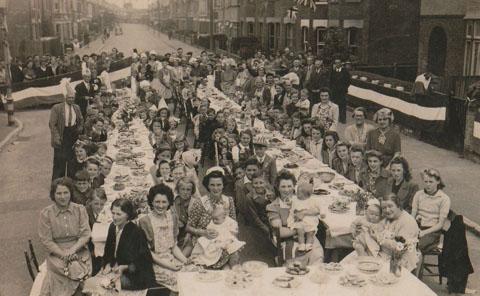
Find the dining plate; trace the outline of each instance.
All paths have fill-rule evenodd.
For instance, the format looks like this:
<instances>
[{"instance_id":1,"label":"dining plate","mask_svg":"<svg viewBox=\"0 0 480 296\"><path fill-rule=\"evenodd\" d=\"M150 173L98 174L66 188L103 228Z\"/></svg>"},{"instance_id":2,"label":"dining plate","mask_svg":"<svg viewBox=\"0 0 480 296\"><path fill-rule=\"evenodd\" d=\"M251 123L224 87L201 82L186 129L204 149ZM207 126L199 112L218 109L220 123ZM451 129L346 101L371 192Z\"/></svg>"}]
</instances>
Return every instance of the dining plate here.
<instances>
[{"instance_id":1,"label":"dining plate","mask_svg":"<svg viewBox=\"0 0 480 296\"><path fill-rule=\"evenodd\" d=\"M257 277L262 275L264 271L268 269L268 265L265 263L261 261L256 261L254 260L250 261L244 262L242 266L244 270Z\"/></svg>"},{"instance_id":2,"label":"dining plate","mask_svg":"<svg viewBox=\"0 0 480 296\"><path fill-rule=\"evenodd\" d=\"M381 286L390 286L395 284L399 282L400 278L391 273L387 272L383 272L375 275L370 278L370 280L374 285Z\"/></svg>"}]
</instances>

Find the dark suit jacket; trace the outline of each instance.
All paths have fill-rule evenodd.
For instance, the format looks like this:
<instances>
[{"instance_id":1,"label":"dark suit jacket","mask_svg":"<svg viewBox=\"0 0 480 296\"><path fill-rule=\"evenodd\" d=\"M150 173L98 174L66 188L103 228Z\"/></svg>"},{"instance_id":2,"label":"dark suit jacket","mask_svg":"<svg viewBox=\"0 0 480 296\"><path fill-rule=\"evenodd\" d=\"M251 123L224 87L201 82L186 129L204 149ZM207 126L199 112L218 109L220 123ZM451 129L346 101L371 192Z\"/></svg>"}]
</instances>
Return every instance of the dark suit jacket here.
<instances>
[{"instance_id":1,"label":"dark suit jacket","mask_svg":"<svg viewBox=\"0 0 480 296\"><path fill-rule=\"evenodd\" d=\"M65 126L65 103L60 103L53 106L50 113L49 127L51 132L51 143L52 147L57 148L61 147L56 147L55 143L55 139L58 139L60 143L63 143L63 133ZM79 106L74 104L73 106L76 116L76 123L75 125L79 134L83 131L84 120L80 110Z\"/></svg>"},{"instance_id":2,"label":"dark suit jacket","mask_svg":"<svg viewBox=\"0 0 480 296\"><path fill-rule=\"evenodd\" d=\"M118 246L117 251L115 254L116 236L116 226L112 223L109 228L104 254L102 267L108 264L113 267L115 264L122 265L128 265L128 270L124 274L131 282L132 286L127 288L131 290L140 290L149 288L155 286L155 277L152 264L153 260L147 242L144 232L136 225L132 222L128 222L124 227Z\"/></svg>"},{"instance_id":3,"label":"dark suit jacket","mask_svg":"<svg viewBox=\"0 0 480 296\"><path fill-rule=\"evenodd\" d=\"M263 163L258 162L260 163L260 168L264 174L265 178L271 185L274 184L277 176L277 171L276 160L273 158L267 155L266 154Z\"/></svg>"},{"instance_id":4,"label":"dark suit jacket","mask_svg":"<svg viewBox=\"0 0 480 296\"><path fill-rule=\"evenodd\" d=\"M54 76L53 72L50 66L47 66L44 70L39 67L35 69L35 74L36 72L37 79L53 76Z\"/></svg>"},{"instance_id":5,"label":"dark suit jacket","mask_svg":"<svg viewBox=\"0 0 480 296\"><path fill-rule=\"evenodd\" d=\"M335 71L337 70L332 69L330 73L330 89L331 89L333 93L347 93L351 81L349 72L348 71L345 67L342 67L340 72Z\"/></svg>"},{"instance_id":6,"label":"dark suit jacket","mask_svg":"<svg viewBox=\"0 0 480 296\"><path fill-rule=\"evenodd\" d=\"M413 196L414 196L416 192L420 190L418 185L412 181L408 181L404 180L400 187L398 192L397 195L402 204L403 209L409 213L411 213L412 207ZM392 187L394 183L394 181L393 177L390 177L387 181L385 193L388 194L392 192Z\"/></svg>"},{"instance_id":7,"label":"dark suit jacket","mask_svg":"<svg viewBox=\"0 0 480 296\"><path fill-rule=\"evenodd\" d=\"M322 88L323 87L328 87L330 86L329 77L329 73L325 69L321 69L317 74L316 68L315 70L314 68L310 75L310 79L309 80L305 82L305 86L308 90L312 91L313 90L318 90Z\"/></svg>"},{"instance_id":8,"label":"dark suit jacket","mask_svg":"<svg viewBox=\"0 0 480 296\"><path fill-rule=\"evenodd\" d=\"M75 103L79 106L83 116L84 118L86 115L86 110L89 102L88 101L86 97L94 97L95 93L93 84L89 82L89 88L86 87L84 81L80 82L75 88L76 95L75 96Z\"/></svg>"}]
</instances>

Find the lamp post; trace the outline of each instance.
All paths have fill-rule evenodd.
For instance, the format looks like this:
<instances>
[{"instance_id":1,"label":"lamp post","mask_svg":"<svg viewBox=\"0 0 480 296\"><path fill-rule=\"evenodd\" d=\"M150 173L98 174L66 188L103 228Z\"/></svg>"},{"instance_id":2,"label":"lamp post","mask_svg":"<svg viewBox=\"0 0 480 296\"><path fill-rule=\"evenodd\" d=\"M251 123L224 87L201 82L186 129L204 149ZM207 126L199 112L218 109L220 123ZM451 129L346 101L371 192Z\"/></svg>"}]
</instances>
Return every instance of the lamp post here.
<instances>
[{"instance_id":1,"label":"lamp post","mask_svg":"<svg viewBox=\"0 0 480 296\"><path fill-rule=\"evenodd\" d=\"M7 1L3 0L0 3L0 10L1 30L1 36L5 62L5 77L7 88L7 95L6 100L7 102L6 111L7 109L8 125L12 127L15 123L14 118L14 107L12 95L12 85L10 68L11 66L11 61L9 43L7 38L8 36L7 19L6 21L7 15Z\"/></svg>"}]
</instances>

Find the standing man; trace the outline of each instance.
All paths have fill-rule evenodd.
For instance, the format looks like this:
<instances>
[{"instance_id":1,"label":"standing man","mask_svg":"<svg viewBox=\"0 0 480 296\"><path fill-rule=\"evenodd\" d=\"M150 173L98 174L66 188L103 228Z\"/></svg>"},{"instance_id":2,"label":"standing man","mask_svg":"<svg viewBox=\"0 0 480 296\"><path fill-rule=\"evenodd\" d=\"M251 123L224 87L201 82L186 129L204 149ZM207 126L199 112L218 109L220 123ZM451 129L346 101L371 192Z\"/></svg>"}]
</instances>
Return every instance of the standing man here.
<instances>
[{"instance_id":1,"label":"standing man","mask_svg":"<svg viewBox=\"0 0 480 296\"><path fill-rule=\"evenodd\" d=\"M320 101L320 89L327 87L329 87L329 79L328 74L325 70L323 66L323 61L319 59L315 59L314 66L309 76L309 79L305 83L305 88L307 88L309 92L310 100L310 108L311 108Z\"/></svg>"},{"instance_id":2,"label":"standing man","mask_svg":"<svg viewBox=\"0 0 480 296\"><path fill-rule=\"evenodd\" d=\"M79 106L83 117L85 118L86 114L87 107L93 98L95 94L94 86L91 82L91 73L90 71L86 71L83 75L83 81L76 86L75 89L76 94L75 95L75 104Z\"/></svg>"},{"instance_id":3,"label":"standing man","mask_svg":"<svg viewBox=\"0 0 480 296\"><path fill-rule=\"evenodd\" d=\"M54 149L53 167L52 174L52 180L65 176L66 172L66 165L69 160L73 158L73 144L78 140L78 135L82 132L84 120L79 106L74 103L75 93L68 82L66 82L65 102L54 105L51 110L49 122L49 126L51 133L51 144Z\"/></svg>"},{"instance_id":4,"label":"standing man","mask_svg":"<svg viewBox=\"0 0 480 296\"><path fill-rule=\"evenodd\" d=\"M346 124L346 110L347 108L346 95L351 82L350 79L350 75L347 69L343 65L340 59L335 59L330 75L330 87L332 95L332 101L339 106L339 122Z\"/></svg>"}]
</instances>

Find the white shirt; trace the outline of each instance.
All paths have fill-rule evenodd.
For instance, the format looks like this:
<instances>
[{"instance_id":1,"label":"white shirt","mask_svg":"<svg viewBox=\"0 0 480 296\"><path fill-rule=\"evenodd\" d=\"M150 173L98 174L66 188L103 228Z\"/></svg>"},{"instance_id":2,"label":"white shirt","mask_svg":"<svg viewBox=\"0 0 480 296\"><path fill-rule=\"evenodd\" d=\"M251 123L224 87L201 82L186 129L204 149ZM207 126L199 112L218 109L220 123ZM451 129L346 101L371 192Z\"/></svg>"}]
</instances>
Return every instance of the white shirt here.
<instances>
[{"instance_id":1,"label":"white shirt","mask_svg":"<svg viewBox=\"0 0 480 296\"><path fill-rule=\"evenodd\" d=\"M75 125L76 121L76 114L74 110L73 105L65 104L65 127L70 127ZM69 116L71 116L70 121L71 122L68 122Z\"/></svg>"},{"instance_id":2,"label":"white shirt","mask_svg":"<svg viewBox=\"0 0 480 296\"><path fill-rule=\"evenodd\" d=\"M313 140L310 141L308 145L308 151L317 159L321 161L323 161L322 156L322 149L323 141L321 138L320 141L316 142Z\"/></svg>"}]
</instances>

